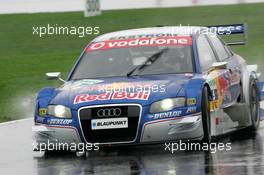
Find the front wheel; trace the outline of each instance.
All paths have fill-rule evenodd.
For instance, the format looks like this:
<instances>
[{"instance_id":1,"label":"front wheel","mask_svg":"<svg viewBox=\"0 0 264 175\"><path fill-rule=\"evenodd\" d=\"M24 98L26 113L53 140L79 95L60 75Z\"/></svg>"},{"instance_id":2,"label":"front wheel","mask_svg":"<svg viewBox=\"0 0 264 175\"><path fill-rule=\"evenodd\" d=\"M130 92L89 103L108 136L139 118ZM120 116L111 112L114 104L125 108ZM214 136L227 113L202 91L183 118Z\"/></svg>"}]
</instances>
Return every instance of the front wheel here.
<instances>
[{"instance_id":1,"label":"front wheel","mask_svg":"<svg viewBox=\"0 0 264 175\"><path fill-rule=\"evenodd\" d=\"M256 78L250 77L249 97L249 100L250 116L252 124L250 128L252 130L257 130L259 126L260 122L260 116L259 112L260 108L260 100L259 91Z\"/></svg>"},{"instance_id":2,"label":"front wheel","mask_svg":"<svg viewBox=\"0 0 264 175\"><path fill-rule=\"evenodd\" d=\"M202 122L204 135L202 141L202 142L209 143L211 142L211 127L210 110L210 101L208 92L208 88L206 86L203 88L202 99L202 105L201 103L202 110L201 108L202 114Z\"/></svg>"}]
</instances>

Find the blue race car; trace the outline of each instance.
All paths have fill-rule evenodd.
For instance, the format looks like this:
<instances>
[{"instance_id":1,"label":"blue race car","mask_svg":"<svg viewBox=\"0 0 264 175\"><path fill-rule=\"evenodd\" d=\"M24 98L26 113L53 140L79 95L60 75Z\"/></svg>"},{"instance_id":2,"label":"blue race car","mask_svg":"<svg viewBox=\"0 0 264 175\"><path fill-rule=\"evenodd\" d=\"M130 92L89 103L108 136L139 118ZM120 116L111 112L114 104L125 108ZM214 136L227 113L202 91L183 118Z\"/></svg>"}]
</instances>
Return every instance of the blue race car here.
<instances>
[{"instance_id":1,"label":"blue race car","mask_svg":"<svg viewBox=\"0 0 264 175\"><path fill-rule=\"evenodd\" d=\"M61 80L64 84L58 88L45 88L40 91L37 96L33 130L35 142L39 145L43 143L89 143L103 145L139 144L181 140L201 140L209 144L212 137L221 135L226 133L244 128L258 129L263 111L260 106L263 83L259 83L257 65L247 65L244 59L231 50L227 45L245 44L246 40L230 43L226 43L220 39L219 35L241 34L246 37L246 26L242 24L234 25L202 27L158 27L127 30L110 33L99 36L89 43L74 66L66 80L62 80L60 72L47 73L48 78Z\"/></svg>"}]
</instances>

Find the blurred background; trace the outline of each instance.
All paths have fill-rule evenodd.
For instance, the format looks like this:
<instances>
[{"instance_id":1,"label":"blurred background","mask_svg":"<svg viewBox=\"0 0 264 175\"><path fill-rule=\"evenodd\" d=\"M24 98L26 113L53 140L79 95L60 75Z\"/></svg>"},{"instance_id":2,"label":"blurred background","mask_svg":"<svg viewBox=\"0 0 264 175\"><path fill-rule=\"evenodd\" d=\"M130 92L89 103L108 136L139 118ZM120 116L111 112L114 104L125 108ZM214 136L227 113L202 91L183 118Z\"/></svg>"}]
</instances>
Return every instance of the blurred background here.
<instances>
[{"instance_id":1,"label":"blurred background","mask_svg":"<svg viewBox=\"0 0 264 175\"><path fill-rule=\"evenodd\" d=\"M264 2L264 0L183 0L143 0L145 1L139 0L100 0L101 8L103 10L124 9L153 8L176 7L192 6L199 5L211 5L228 4L251 3ZM85 0L26 0L0 0L0 13L19 13L42 12L54 12L75 11L79 11L84 9Z\"/></svg>"},{"instance_id":2,"label":"blurred background","mask_svg":"<svg viewBox=\"0 0 264 175\"><path fill-rule=\"evenodd\" d=\"M264 0L184 0L104 0L100 0L100 5L101 15L90 17L84 17L84 10L91 7L88 1L94 1L92 0L0 0L0 112L0 122L29 117L33 117L34 104L34 100L38 91L42 88L48 86L59 86L60 82L46 80L45 73L53 71L62 71L64 79L65 78L85 46L96 36L94 35L88 35L82 38L71 35L54 35L46 36L41 38L33 34L33 26L45 26L50 25L83 27L94 26L100 27L100 34L118 30L163 25L196 25L200 26L242 23L247 23L249 36L248 45L244 46L233 46L232 49L243 57L247 59L248 63L258 64L261 72L264 73L264 42L263 38L264 30Z\"/></svg>"}]
</instances>

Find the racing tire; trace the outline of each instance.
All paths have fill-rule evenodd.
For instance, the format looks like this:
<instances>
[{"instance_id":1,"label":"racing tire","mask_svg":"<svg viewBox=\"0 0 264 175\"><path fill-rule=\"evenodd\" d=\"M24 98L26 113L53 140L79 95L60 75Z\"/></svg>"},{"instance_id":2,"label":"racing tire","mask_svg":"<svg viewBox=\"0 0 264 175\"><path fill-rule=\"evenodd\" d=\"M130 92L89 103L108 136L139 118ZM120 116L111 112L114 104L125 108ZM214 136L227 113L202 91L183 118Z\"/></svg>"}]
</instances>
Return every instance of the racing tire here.
<instances>
[{"instance_id":1,"label":"racing tire","mask_svg":"<svg viewBox=\"0 0 264 175\"><path fill-rule=\"evenodd\" d=\"M46 157L59 156L68 154L70 154L68 155L73 154L73 152L67 151L63 151L49 150L45 150L44 153L45 158Z\"/></svg>"},{"instance_id":2,"label":"racing tire","mask_svg":"<svg viewBox=\"0 0 264 175\"><path fill-rule=\"evenodd\" d=\"M204 135L202 141L204 143L211 143L211 129L210 106L210 101L208 92L208 88L206 86L203 88L202 97L202 101L201 105L202 109L201 108L202 116L202 123Z\"/></svg>"},{"instance_id":3,"label":"racing tire","mask_svg":"<svg viewBox=\"0 0 264 175\"><path fill-rule=\"evenodd\" d=\"M250 77L249 92L249 107L250 117L252 124L249 128L251 129L249 130L256 131L258 129L260 122L260 113L259 115L260 107L260 98L259 89L257 84L257 80L252 76Z\"/></svg>"}]
</instances>

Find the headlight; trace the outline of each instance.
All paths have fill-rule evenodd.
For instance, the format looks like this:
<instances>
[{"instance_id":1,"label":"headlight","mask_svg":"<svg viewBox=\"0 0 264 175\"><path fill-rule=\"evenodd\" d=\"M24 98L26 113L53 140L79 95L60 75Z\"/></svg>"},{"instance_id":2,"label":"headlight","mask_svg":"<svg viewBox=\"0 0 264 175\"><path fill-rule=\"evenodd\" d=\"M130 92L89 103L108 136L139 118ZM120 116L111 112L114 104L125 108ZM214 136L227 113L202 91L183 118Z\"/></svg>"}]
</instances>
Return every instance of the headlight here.
<instances>
[{"instance_id":1,"label":"headlight","mask_svg":"<svg viewBox=\"0 0 264 175\"><path fill-rule=\"evenodd\" d=\"M60 118L72 118L71 111L70 109L62 105L49 105L48 108L48 112L47 110L48 115L54 116Z\"/></svg>"},{"instance_id":2,"label":"headlight","mask_svg":"<svg viewBox=\"0 0 264 175\"><path fill-rule=\"evenodd\" d=\"M156 113L160 112L169 111L173 109L178 107L182 107L185 106L186 100L185 102L185 98L170 98L166 99L156 102L153 103L150 108L150 113Z\"/></svg>"}]
</instances>

